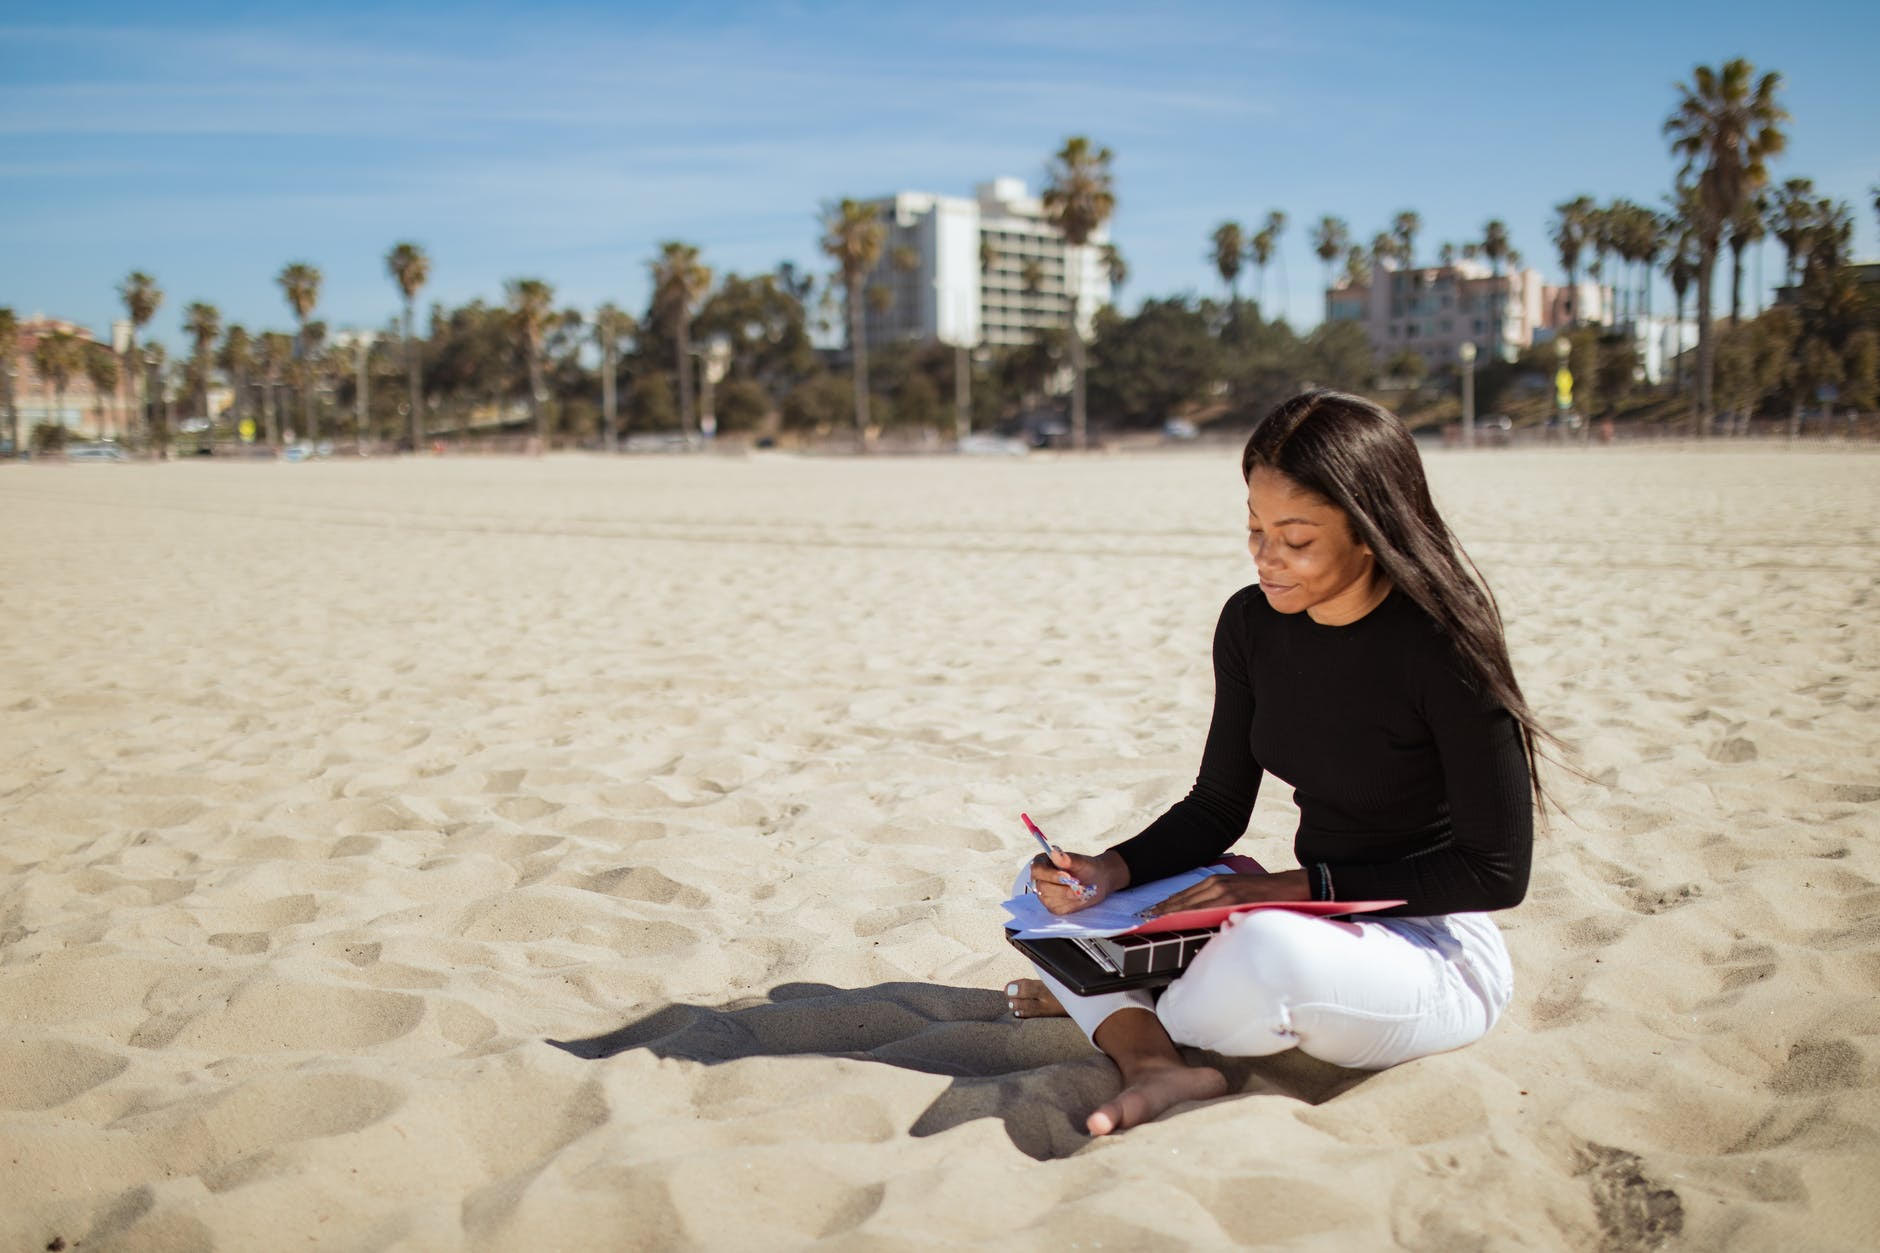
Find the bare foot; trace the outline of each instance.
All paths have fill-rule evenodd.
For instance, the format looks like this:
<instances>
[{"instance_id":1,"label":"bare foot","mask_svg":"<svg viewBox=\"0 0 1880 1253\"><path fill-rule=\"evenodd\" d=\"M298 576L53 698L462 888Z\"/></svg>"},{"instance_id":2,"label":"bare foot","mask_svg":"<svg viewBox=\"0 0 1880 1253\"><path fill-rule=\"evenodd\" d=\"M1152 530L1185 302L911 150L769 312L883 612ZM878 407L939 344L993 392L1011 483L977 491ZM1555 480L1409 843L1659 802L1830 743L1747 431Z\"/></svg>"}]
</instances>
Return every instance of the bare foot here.
<instances>
[{"instance_id":1,"label":"bare foot","mask_svg":"<svg viewBox=\"0 0 1880 1253\"><path fill-rule=\"evenodd\" d=\"M1141 1065L1131 1077L1131 1081L1119 1095L1088 1116L1086 1126L1090 1136L1103 1136L1154 1120L1171 1107L1182 1102L1211 1099L1225 1095L1227 1088L1225 1077L1215 1069L1174 1062L1155 1061Z\"/></svg>"},{"instance_id":2,"label":"bare foot","mask_svg":"<svg viewBox=\"0 0 1880 1253\"><path fill-rule=\"evenodd\" d=\"M1019 979L1006 985L1005 991L1009 1007L1014 1017L1023 1018L1066 1016L1066 1012L1057 998L1041 981L1032 979Z\"/></svg>"}]
</instances>

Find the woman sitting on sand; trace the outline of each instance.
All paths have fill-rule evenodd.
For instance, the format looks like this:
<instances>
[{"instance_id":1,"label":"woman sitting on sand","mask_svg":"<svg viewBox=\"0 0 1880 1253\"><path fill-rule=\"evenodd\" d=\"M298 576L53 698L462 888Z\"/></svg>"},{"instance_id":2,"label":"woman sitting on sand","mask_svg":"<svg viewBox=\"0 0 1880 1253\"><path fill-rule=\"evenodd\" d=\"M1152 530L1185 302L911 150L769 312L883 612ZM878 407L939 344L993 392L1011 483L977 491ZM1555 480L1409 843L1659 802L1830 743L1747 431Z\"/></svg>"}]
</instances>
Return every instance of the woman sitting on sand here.
<instances>
[{"instance_id":1,"label":"woman sitting on sand","mask_svg":"<svg viewBox=\"0 0 1880 1253\"><path fill-rule=\"evenodd\" d=\"M1537 798L1536 739L1544 737L1514 678L1495 602L1433 506L1416 446L1398 417L1360 397L1315 390L1281 404L1253 432L1241 460L1248 491L1249 543L1260 581L1228 600L1214 635L1215 707L1193 790L1142 832L1099 855L1039 854L1030 869L1035 890L1052 913L1072 913L1124 888L1209 864L1245 833L1263 770L1293 785L1300 818L1294 849L1303 870L1214 876L1163 901L1151 913L1271 900L1405 900L1395 909L1338 920L1269 909L1235 919L1156 1000L1143 990L1079 997L1045 971L1005 989L1018 1018L1068 1013L1120 1069L1124 1091L1087 1117L1090 1134L1104 1135L1156 1118L1173 1104L1225 1094L1221 1072L1184 1062L1177 1044L1234 1056L1263 1056L1291 1048L1346 1067L1378 1069L1473 1042L1489 1030L1512 998L1511 962L1487 912L1519 904L1527 886Z\"/></svg>"}]
</instances>

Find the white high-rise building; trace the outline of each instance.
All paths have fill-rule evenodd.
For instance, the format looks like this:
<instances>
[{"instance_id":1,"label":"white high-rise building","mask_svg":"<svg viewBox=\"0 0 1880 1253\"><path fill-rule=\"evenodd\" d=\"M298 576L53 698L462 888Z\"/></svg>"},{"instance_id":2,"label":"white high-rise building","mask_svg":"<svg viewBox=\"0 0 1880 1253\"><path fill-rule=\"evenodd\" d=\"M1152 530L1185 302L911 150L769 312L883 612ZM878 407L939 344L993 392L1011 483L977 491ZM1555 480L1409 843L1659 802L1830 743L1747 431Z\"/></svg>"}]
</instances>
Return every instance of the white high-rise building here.
<instances>
[{"instance_id":1,"label":"white high-rise building","mask_svg":"<svg viewBox=\"0 0 1880 1253\"><path fill-rule=\"evenodd\" d=\"M886 228L881 260L864 281L864 288L887 291L885 308L866 307L864 332L870 347L888 342L937 340L954 346L1015 346L1032 342L1038 330L1064 327L1074 302L1078 329L1088 339L1097 310L1110 301L1111 288L1102 255L1108 232L1100 229L1085 246L1070 247L1046 219L1041 200L1029 195L1022 179L1003 177L979 186L971 199L908 191L876 200Z\"/></svg>"}]
</instances>

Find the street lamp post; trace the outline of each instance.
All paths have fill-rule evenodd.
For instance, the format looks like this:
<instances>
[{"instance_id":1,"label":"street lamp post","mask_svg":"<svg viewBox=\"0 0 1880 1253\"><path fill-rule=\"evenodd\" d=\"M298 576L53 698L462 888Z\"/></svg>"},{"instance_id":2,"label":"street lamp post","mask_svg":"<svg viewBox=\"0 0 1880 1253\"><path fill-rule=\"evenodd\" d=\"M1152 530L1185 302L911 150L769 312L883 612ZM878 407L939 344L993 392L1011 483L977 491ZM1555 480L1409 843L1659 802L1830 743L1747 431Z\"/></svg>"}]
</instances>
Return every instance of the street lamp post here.
<instances>
[{"instance_id":1,"label":"street lamp post","mask_svg":"<svg viewBox=\"0 0 1880 1253\"><path fill-rule=\"evenodd\" d=\"M1462 441L1465 448L1473 447L1475 442L1475 424L1474 371L1477 354L1476 345L1471 341L1464 341L1459 345L1458 356L1462 366Z\"/></svg>"},{"instance_id":2,"label":"street lamp post","mask_svg":"<svg viewBox=\"0 0 1880 1253\"><path fill-rule=\"evenodd\" d=\"M1572 401L1572 389L1573 379L1569 364L1572 348L1570 337L1563 330L1555 340L1555 353L1557 360L1557 369L1555 379L1557 418L1560 439L1564 442L1566 437L1568 417Z\"/></svg>"}]
</instances>

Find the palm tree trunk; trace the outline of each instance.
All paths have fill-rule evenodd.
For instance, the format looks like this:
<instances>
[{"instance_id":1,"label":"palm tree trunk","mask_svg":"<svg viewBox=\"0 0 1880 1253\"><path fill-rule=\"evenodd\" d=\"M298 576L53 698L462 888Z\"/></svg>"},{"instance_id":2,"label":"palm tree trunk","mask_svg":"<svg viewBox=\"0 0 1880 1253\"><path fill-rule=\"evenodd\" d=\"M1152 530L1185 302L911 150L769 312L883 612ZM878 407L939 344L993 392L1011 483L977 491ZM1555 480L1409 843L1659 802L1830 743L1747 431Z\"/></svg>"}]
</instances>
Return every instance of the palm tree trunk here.
<instances>
[{"instance_id":1,"label":"palm tree trunk","mask_svg":"<svg viewBox=\"0 0 1880 1253\"><path fill-rule=\"evenodd\" d=\"M847 298L850 327L850 336L854 398L858 445L864 452L868 448L869 408L867 352L866 348L861 284L859 275L847 282Z\"/></svg>"},{"instance_id":2,"label":"palm tree trunk","mask_svg":"<svg viewBox=\"0 0 1880 1253\"><path fill-rule=\"evenodd\" d=\"M603 345L602 376L602 398L603 444L605 450L611 453L617 450L616 346L613 338L611 324L606 329L606 340Z\"/></svg>"},{"instance_id":3,"label":"palm tree trunk","mask_svg":"<svg viewBox=\"0 0 1880 1253\"><path fill-rule=\"evenodd\" d=\"M1079 451L1086 450L1087 444L1085 374L1086 376L1085 347L1073 312L1069 333L1073 374L1073 384L1071 402L1071 418L1073 447Z\"/></svg>"},{"instance_id":4,"label":"palm tree trunk","mask_svg":"<svg viewBox=\"0 0 1880 1253\"><path fill-rule=\"evenodd\" d=\"M408 428L414 454L421 452L424 438L420 365L413 337L413 311L411 298L406 298L403 329L408 380L408 403L409 407Z\"/></svg>"},{"instance_id":5,"label":"palm tree trunk","mask_svg":"<svg viewBox=\"0 0 1880 1253\"><path fill-rule=\"evenodd\" d=\"M1699 439L1707 438L1712 415L1711 411L1714 357L1714 346L1710 313L1713 273L1716 261L1716 244L1707 242L1702 246L1697 275L1697 303L1698 353L1695 403L1696 434Z\"/></svg>"},{"instance_id":6,"label":"palm tree trunk","mask_svg":"<svg viewBox=\"0 0 1880 1253\"><path fill-rule=\"evenodd\" d=\"M675 352L682 432L689 443L694 438L693 383L690 365L689 314L681 308L675 334Z\"/></svg>"},{"instance_id":7,"label":"palm tree trunk","mask_svg":"<svg viewBox=\"0 0 1880 1253\"><path fill-rule=\"evenodd\" d=\"M1731 325L1735 326L1740 322L1742 258L1742 245L1733 242L1730 246L1732 254Z\"/></svg>"},{"instance_id":8,"label":"palm tree trunk","mask_svg":"<svg viewBox=\"0 0 1880 1253\"><path fill-rule=\"evenodd\" d=\"M311 372L311 363L307 361L305 349L305 324L303 320L296 335L296 360L299 365L299 386L303 424L301 438L308 441L317 441L317 424L313 401L313 390Z\"/></svg>"},{"instance_id":9,"label":"palm tree trunk","mask_svg":"<svg viewBox=\"0 0 1880 1253\"><path fill-rule=\"evenodd\" d=\"M528 346L528 373L530 410L539 451L547 451L547 434L542 392L540 356L539 346L532 340Z\"/></svg>"}]
</instances>

